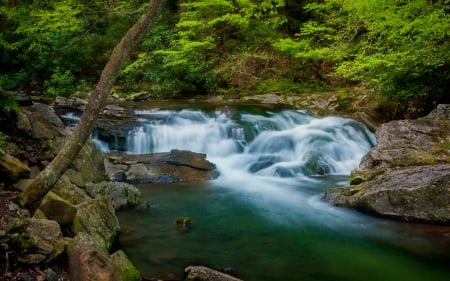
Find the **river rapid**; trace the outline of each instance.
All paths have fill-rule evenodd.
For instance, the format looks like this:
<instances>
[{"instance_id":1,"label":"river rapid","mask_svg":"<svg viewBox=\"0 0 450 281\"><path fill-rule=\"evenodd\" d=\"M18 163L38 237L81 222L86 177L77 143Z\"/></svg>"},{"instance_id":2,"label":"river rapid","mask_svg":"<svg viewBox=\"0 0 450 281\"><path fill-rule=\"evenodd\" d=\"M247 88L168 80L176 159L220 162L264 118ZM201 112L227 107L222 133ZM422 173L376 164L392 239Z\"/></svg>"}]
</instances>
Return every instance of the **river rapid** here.
<instances>
[{"instance_id":1,"label":"river rapid","mask_svg":"<svg viewBox=\"0 0 450 281\"><path fill-rule=\"evenodd\" d=\"M348 184L348 176L376 141L374 135L362 124L350 119L335 117L318 118L299 110L266 110L259 108L222 108L212 110L186 109L142 109L134 111L137 121L127 136L125 153L134 154L165 152L176 149L205 153L209 161L215 163L221 176L205 184L142 185L143 199L149 202L151 207L146 210L137 210L118 213L121 226L120 245L141 272L151 275L175 274L180 280L187 265L205 265L218 269L225 269L245 280L432 280L447 280L450 270L447 265L450 260L450 232L448 228L406 224L369 217L351 210L339 209L321 201L324 190ZM175 225L176 218L182 216L191 217L190 231L178 231ZM100 139L96 139L97 145L107 152L111 149Z\"/></svg>"}]
</instances>

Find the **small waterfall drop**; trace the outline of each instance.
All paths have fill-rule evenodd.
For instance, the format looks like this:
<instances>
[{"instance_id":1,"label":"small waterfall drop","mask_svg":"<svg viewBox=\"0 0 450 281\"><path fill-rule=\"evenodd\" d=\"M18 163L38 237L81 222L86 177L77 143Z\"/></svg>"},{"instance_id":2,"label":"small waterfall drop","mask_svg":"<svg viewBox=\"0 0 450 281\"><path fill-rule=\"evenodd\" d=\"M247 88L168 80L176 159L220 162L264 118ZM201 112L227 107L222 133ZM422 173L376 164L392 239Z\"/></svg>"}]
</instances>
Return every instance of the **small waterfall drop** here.
<instances>
[{"instance_id":1,"label":"small waterfall drop","mask_svg":"<svg viewBox=\"0 0 450 281\"><path fill-rule=\"evenodd\" d=\"M249 113L232 112L228 110L216 111L208 113L202 111L185 109L180 111L160 110L155 109L134 112L139 118L139 124L128 133L126 153L139 154L169 151L173 149L188 150L207 154L209 159L213 159L219 168L238 170L257 175L263 176L285 178L309 175L349 174L352 169L356 168L361 158L375 143L375 138L363 125L353 120L335 117L315 118L303 111L287 110L279 112L269 112L265 115L257 115Z\"/></svg>"}]
</instances>

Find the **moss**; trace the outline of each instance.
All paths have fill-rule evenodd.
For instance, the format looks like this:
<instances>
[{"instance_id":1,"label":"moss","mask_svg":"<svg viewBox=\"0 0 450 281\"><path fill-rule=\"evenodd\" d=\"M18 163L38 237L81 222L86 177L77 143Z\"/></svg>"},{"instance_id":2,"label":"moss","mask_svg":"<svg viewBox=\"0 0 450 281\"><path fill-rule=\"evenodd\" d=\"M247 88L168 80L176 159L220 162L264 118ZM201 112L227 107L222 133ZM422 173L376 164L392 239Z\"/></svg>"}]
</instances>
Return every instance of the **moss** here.
<instances>
[{"instance_id":1,"label":"moss","mask_svg":"<svg viewBox=\"0 0 450 281\"><path fill-rule=\"evenodd\" d=\"M116 252L111 256L114 264L119 273L121 281L136 281L141 280L141 276L139 272L134 266L123 251L121 250L120 250Z\"/></svg>"}]
</instances>

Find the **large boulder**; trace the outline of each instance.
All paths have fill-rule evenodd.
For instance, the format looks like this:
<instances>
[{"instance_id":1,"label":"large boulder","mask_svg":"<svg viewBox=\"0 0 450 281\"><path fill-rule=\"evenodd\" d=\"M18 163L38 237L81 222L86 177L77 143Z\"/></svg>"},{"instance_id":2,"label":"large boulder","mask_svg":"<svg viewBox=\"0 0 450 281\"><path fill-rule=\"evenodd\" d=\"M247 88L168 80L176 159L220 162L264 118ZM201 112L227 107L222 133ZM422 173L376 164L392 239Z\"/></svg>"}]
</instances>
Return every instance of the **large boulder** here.
<instances>
[{"instance_id":1,"label":"large boulder","mask_svg":"<svg viewBox=\"0 0 450 281\"><path fill-rule=\"evenodd\" d=\"M80 187L84 187L86 183L95 183L103 181L105 178L105 172L103 160L103 156L90 138L85 144L77 156L72 163L70 167L65 173L71 181L73 183Z\"/></svg>"},{"instance_id":2,"label":"large boulder","mask_svg":"<svg viewBox=\"0 0 450 281\"><path fill-rule=\"evenodd\" d=\"M100 281L121 281L119 273L115 266L111 257L106 249L97 244L95 239L86 233L80 232L75 237L69 244L68 249L70 281L89 281L93 280Z\"/></svg>"},{"instance_id":3,"label":"large boulder","mask_svg":"<svg viewBox=\"0 0 450 281\"><path fill-rule=\"evenodd\" d=\"M217 177L218 173L215 168L214 164L206 160L206 155L204 154L187 151L172 150L171 152L139 155L110 155L105 158L105 168L107 176L112 180L126 182L135 184L142 183L163 183L186 182L203 182Z\"/></svg>"},{"instance_id":4,"label":"large boulder","mask_svg":"<svg viewBox=\"0 0 450 281\"><path fill-rule=\"evenodd\" d=\"M89 234L95 242L97 244L109 250L118 234L120 229L118 218L116 216L111 197L107 196L103 196L78 205L77 206L77 212L72 225L74 233L77 234L83 232Z\"/></svg>"},{"instance_id":5,"label":"large boulder","mask_svg":"<svg viewBox=\"0 0 450 281\"><path fill-rule=\"evenodd\" d=\"M139 189L132 185L127 183L121 182L116 182L104 181L99 183L90 183L85 186L86 191L94 198L97 198L106 195L110 196L112 199L112 204L116 210L130 207L134 207L142 203L141 198L141 193Z\"/></svg>"},{"instance_id":6,"label":"large boulder","mask_svg":"<svg viewBox=\"0 0 450 281\"><path fill-rule=\"evenodd\" d=\"M113 263L117 269L118 272L121 280L124 281L139 281L142 279L140 274L139 272L134 266L128 258L124 251L120 250L119 250L114 253L111 256Z\"/></svg>"},{"instance_id":7,"label":"large boulder","mask_svg":"<svg viewBox=\"0 0 450 281\"><path fill-rule=\"evenodd\" d=\"M26 218L15 222L15 229L13 232L17 232L17 244L15 250L17 253L19 261L30 264L36 264L44 262L48 262L52 260L63 252L66 244L66 241L62 234L59 224L55 221L30 218Z\"/></svg>"},{"instance_id":8,"label":"large boulder","mask_svg":"<svg viewBox=\"0 0 450 281\"><path fill-rule=\"evenodd\" d=\"M450 121L449 117L450 105L441 105L426 117L414 120L397 120L381 125L376 133L378 144L362 158L359 169L352 172L349 187L328 190L324 196L324 200L342 207L351 207L365 212L406 221L414 221L448 225L450 221Z\"/></svg>"}]
</instances>

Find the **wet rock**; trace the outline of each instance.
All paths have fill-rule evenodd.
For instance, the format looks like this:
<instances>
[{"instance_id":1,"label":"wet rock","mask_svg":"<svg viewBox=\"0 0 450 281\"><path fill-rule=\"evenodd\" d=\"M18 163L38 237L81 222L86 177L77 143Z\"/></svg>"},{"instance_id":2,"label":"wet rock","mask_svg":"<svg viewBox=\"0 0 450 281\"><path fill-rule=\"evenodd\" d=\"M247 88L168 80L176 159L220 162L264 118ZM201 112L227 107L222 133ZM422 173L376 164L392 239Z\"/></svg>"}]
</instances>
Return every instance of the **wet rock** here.
<instances>
[{"instance_id":1,"label":"wet rock","mask_svg":"<svg viewBox=\"0 0 450 281\"><path fill-rule=\"evenodd\" d=\"M178 217L176 220L175 224L176 224L177 231L180 232L184 233L189 232L189 231L191 227L191 218L189 217Z\"/></svg>"},{"instance_id":2,"label":"wet rock","mask_svg":"<svg viewBox=\"0 0 450 281\"><path fill-rule=\"evenodd\" d=\"M120 229L118 219L115 215L115 211L113 206L111 197L107 196L102 196L102 197L88 201L88 202L77 205L77 213L73 221L72 227L75 234L82 232L88 233L96 243L106 249L110 249Z\"/></svg>"},{"instance_id":3,"label":"wet rock","mask_svg":"<svg viewBox=\"0 0 450 281\"><path fill-rule=\"evenodd\" d=\"M86 185L86 190L91 196L95 198L106 195L110 196L112 199L112 204L116 210L124 208L135 207L142 203L141 198L141 192L134 186L130 184L122 182L110 182L104 181L96 184L92 183Z\"/></svg>"},{"instance_id":4,"label":"wet rock","mask_svg":"<svg viewBox=\"0 0 450 281\"><path fill-rule=\"evenodd\" d=\"M236 278L232 276L212 269L202 266L190 266L185 269L185 273L188 274L184 281L240 281L241 279Z\"/></svg>"},{"instance_id":5,"label":"wet rock","mask_svg":"<svg viewBox=\"0 0 450 281\"><path fill-rule=\"evenodd\" d=\"M115 155L111 154L105 157L105 170L110 179L114 181L122 181L134 184L141 183L163 183L186 182L204 182L219 176L214 164L206 160L206 155L204 154L187 151L182 151L174 150L168 153L161 153L137 155Z\"/></svg>"}]
</instances>

